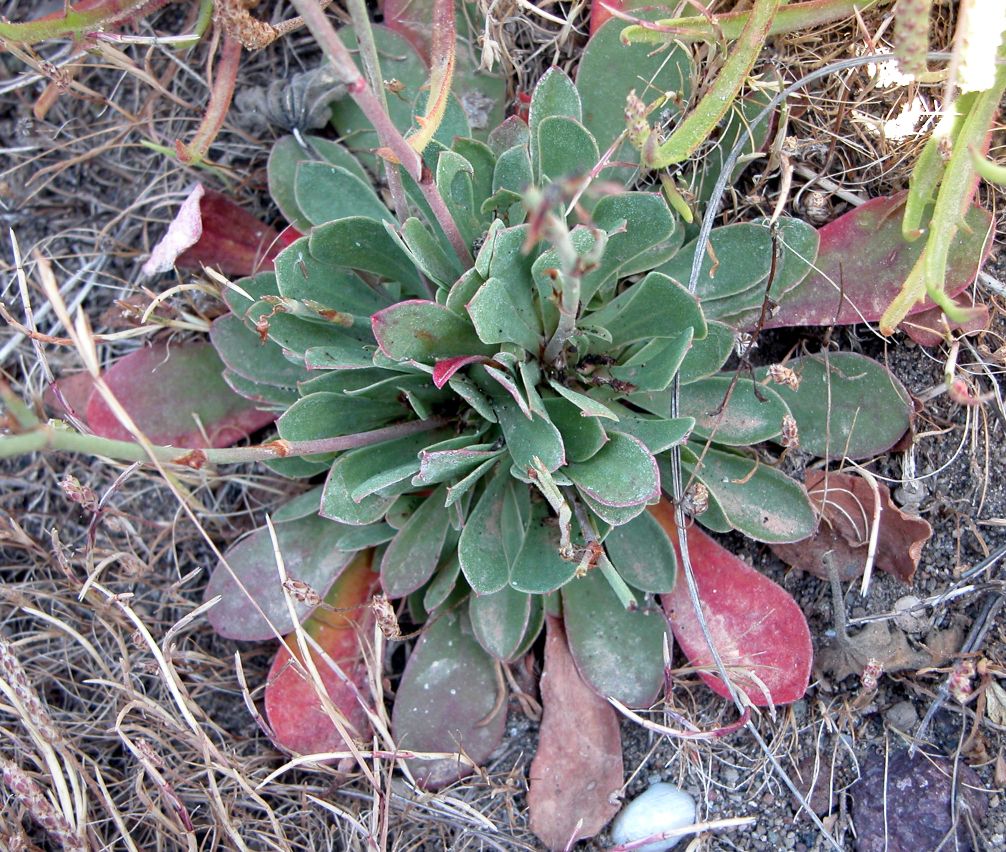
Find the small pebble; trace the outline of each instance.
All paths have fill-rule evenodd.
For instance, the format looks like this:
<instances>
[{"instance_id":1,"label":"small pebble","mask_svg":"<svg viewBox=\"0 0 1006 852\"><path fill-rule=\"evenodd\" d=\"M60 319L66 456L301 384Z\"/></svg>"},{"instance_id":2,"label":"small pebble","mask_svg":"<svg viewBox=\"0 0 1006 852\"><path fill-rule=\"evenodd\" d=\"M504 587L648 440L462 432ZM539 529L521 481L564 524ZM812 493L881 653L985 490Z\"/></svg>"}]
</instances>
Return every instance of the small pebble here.
<instances>
[{"instance_id":1,"label":"small pebble","mask_svg":"<svg viewBox=\"0 0 1006 852\"><path fill-rule=\"evenodd\" d=\"M914 705L911 701L906 700L897 703L888 709L884 715L887 723L890 727L906 732L912 730L919 720L918 714Z\"/></svg>"},{"instance_id":2,"label":"small pebble","mask_svg":"<svg viewBox=\"0 0 1006 852\"><path fill-rule=\"evenodd\" d=\"M897 614L894 618L894 624L907 634L918 634L924 632L928 626L928 620L924 607L910 612L923 602L915 595L906 595L896 601L894 605L894 610Z\"/></svg>"},{"instance_id":3,"label":"small pebble","mask_svg":"<svg viewBox=\"0 0 1006 852\"><path fill-rule=\"evenodd\" d=\"M611 837L615 844L627 844L660 833L686 827L695 823L696 804L689 794L669 783L661 782L654 784L626 805L616 818L612 826ZM642 845L636 852L664 852L676 846L681 836Z\"/></svg>"}]
</instances>

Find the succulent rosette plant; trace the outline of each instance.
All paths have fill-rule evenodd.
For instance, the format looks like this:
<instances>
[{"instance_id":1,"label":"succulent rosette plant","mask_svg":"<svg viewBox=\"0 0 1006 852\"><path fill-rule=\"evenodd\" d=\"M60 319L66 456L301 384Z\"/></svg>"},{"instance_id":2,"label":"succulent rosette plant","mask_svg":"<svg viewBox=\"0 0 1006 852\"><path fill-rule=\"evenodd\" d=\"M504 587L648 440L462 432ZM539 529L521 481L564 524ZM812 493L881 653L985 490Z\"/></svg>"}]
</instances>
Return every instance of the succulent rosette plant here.
<instances>
[{"instance_id":1,"label":"succulent rosette plant","mask_svg":"<svg viewBox=\"0 0 1006 852\"><path fill-rule=\"evenodd\" d=\"M807 276L818 252L818 233L797 219L740 224L714 229L695 294L686 288L697 245L660 192L625 190L598 167L618 148L625 119L611 119L612 75L602 81L606 53L585 54L577 85L555 68L534 89L527 123L511 117L480 140L472 136L465 113L453 99L423 158L463 243L460 252L413 181L403 181L414 214L399 224L367 172L374 139L348 101L333 112L345 145L316 137L286 138L277 143L269 162L270 189L283 214L304 236L275 256L274 270L243 279L225 294L232 312L216 320L211 335L233 389L278 413L278 440L318 451L268 463L287 476L325 479L274 514L275 535L290 571L284 589L268 529L240 541L211 579L206 598L222 597L209 616L221 634L250 641L287 633L302 619L307 630L348 635L330 622L347 601L334 592L355 571L354 606L379 585L388 598L407 601L408 619L423 629L397 690L392 723L401 746L420 751L463 750L475 762L485 759L501 738L505 713L496 664L521 658L539 637L547 613L561 615L578 671L593 690L633 707L649 706L664 685L667 620L655 596L673 593L677 570L673 526L661 495L670 489L670 452L680 452L690 510L704 527L775 544L810 537L818 521L804 488L751 448L766 441L788 446L827 421L827 410L866 387L887 414L868 431L875 445L894 442L907 427L907 395L884 368L860 356L833 356L830 366L810 357L757 377L721 371L737 342L734 327L758 316L766 299L778 301ZM809 673L809 635L794 604L796 641L807 647L797 671L783 679L763 671L745 684L756 703L791 701L803 693ZM328 723L308 737L276 735L295 750L334 748L341 740ZM433 786L456 778L458 762L415 762L416 775ZM680 177L681 185L705 186L724 159L719 149ZM825 430L847 455L856 455L855 417ZM689 75L684 60L660 64L664 87L685 89ZM831 376L828 399L792 378L805 368ZM374 30L385 55L409 57L408 47L393 32ZM359 696L362 673L351 666L331 688ZM385 73L413 83L417 99L423 75L404 66Z\"/></svg>"}]
</instances>

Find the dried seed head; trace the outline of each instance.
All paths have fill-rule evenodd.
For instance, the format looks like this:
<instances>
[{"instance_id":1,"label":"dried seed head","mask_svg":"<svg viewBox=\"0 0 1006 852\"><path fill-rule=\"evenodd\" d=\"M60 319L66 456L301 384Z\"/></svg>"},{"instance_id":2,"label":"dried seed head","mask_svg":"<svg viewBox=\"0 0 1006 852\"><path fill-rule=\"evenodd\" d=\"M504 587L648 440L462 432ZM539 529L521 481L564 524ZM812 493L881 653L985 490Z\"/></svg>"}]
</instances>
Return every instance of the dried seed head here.
<instances>
[{"instance_id":1,"label":"dried seed head","mask_svg":"<svg viewBox=\"0 0 1006 852\"><path fill-rule=\"evenodd\" d=\"M804 215L814 224L821 224L828 221L831 217L831 206L826 195L820 191L811 191L807 192L803 203Z\"/></svg>"},{"instance_id":2,"label":"dried seed head","mask_svg":"<svg viewBox=\"0 0 1006 852\"><path fill-rule=\"evenodd\" d=\"M976 670L974 662L970 660L960 660L955 664L954 669L950 677L948 687L951 695L958 703L963 704L968 702L972 696L974 689L972 681L976 674Z\"/></svg>"},{"instance_id":3,"label":"dried seed head","mask_svg":"<svg viewBox=\"0 0 1006 852\"><path fill-rule=\"evenodd\" d=\"M879 678L883 672L883 665L878 659L870 658L864 668L861 678L863 688L870 691L876 690L878 686Z\"/></svg>"},{"instance_id":4,"label":"dried seed head","mask_svg":"<svg viewBox=\"0 0 1006 852\"><path fill-rule=\"evenodd\" d=\"M80 505L86 510L92 512L97 511L99 505L97 496L93 490L89 487L81 484L75 477L70 474L66 474L60 484L60 486L69 500Z\"/></svg>"},{"instance_id":5,"label":"dried seed head","mask_svg":"<svg viewBox=\"0 0 1006 852\"><path fill-rule=\"evenodd\" d=\"M402 635L394 608L388 598L381 593L372 597L371 606L375 614L378 626L386 639L393 640L399 639Z\"/></svg>"},{"instance_id":6,"label":"dried seed head","mask_svg":"<svg viewBox=\"0 0 1006 852\"><path fill-rule=\"evenodd\" d=\"M796 391L799 387L800 383L800 376L792 369L780 364L774 364L769 367L767 373L772 382L779 385L786 385L792 390Z\"/></svg>"},{"instance_id":7,"label":"dried seed head","mask_svg":"<svg viewBox=\"0 0 1006 852\"><path fill-rule=\"evenodd\" d=\"M9 686L21 704L27 717L26 722L35 728L44 740L54 745L63 741L62 733L55 725L46 707L42 702L15 654L12 646L4 636L0 635L0 676Z\"/></svg>"},{"instance_id":8,"label":"dried seed head","mask_svg":"<svg viewBox=\"0 0 1006 852\"><path fill-rule=\"evenodd\" d=\"M61 845L65 852L86 852L87 848L83 840L73 829L65 817L50 802L39 785L21 768L8 759L0 757L0 766L3 782L35 820L49 835L52 840Z\"/></svg>"},{"instance_id":9,"label":"dried seed head","mask_svg":"<svg viewBox=\"0 0 1006 852\"><path fill-rule=\"evenodd\" d=\"M284 581L283 586L294 598L298 602L307 604L313 607L321 604L321 597L311 586L303 581L289 578Z\"/></svg>"},{"instance_id":10,"label":"dried seed head","mask_svg":"<svg viewBox=\"0 0 1006 852\"><path fill-rule=\"evenodd\" d=\"M164 760L153 747L149 740L141 738L134 742L135 747L145 761L154 767L159 769L164 767Z\"/></svg>"},{"instance_id":11,"label":"dried seed head","mask_svg":"<svg viewBox=\"0 0 1006 852\"><path fill-rule=\"evenodd\" d=\"M794 417L790 414L783 415L781 431L781 443L784 448L798 448L800 443L797 423Z\"/></svg>"},{"instance_id":12,"label":"dried seed head","mask_svg":"<svg viewBox=\"0 0 1006 852\"><path fill-rule=\"evenodd\" d=\"M628 140L636 148L641 151L651 133L651 129L647 119L647 110L646 105L636 94L633 89L626 98L626 104L624 112Z\"/></svg>"},{"instance_id":13,"label":"dried seed head","mask_svg":"<svg viewBox=\"0 0 1006 852\"><path fill-rule=\"evenodd\" d=\"M708 509L709 503L709 492L707 487L701 482L695 482L687 489L682 502L682 507L685 513L691 516L697 516L702 514Z\"/></svg>"}]
</instances>

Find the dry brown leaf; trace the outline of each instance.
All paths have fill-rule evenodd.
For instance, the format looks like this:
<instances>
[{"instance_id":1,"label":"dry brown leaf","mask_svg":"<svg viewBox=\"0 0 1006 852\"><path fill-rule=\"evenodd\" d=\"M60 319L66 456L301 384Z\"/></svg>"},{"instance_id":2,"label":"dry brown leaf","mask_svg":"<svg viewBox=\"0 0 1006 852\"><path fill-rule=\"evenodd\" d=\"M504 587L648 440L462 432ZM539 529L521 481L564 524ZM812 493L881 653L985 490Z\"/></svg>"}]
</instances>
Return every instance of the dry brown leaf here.
<instances>
[{"instance_id":1,"label":"dry brown leaf","mask_svg":"<svg viewBox=\"0 0 1006 852\"><path fill-rule=\"evenodd\" d=\"M843 582L848 582L862 575L866 563L875 499L871 486L861 477L834 472L808 471L805 482L810 499L822 517L817 532L809 538L796 543L771 545L773 552L788 564L824 579L829 576L823 560L825 554L831 553ZM881 501L878 541L875 560L877 567L907 584L911 584L924 545L933 533L930 526L924 519L903 512L894 504L886 484L877 483Z\"/></svg>"},{"instance_id":2,"label":"dry brown leaf","mask_svg":"<svg viewBox=\"0 0 1006 852\"><path fill-rule=\"evenodd\" d=\"M531 829L550 850L561 850L580 839L592 837L600 831L620 809L615 797L623 782L623 765L618 719L612 706L590 689L579 675L569 650L563 625L559 619L548 617L544 668L540 682L543 713L538 749L530 768L528 799Z\"/></svg>"}]
</instances>

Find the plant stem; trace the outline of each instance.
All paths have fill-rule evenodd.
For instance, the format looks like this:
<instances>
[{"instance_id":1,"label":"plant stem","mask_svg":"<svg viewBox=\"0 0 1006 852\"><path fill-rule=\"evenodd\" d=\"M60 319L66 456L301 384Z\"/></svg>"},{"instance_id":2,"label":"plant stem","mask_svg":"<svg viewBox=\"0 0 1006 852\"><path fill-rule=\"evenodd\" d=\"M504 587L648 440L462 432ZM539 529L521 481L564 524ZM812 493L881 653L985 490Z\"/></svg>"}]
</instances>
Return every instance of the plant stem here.
<instances>
[{"instance_id":1,"label":"plant stem","mask_svg":"<svg viewBox=\"0 0 1006 852\"><path fill-rule=\"evenodd\" d=\"M224 34L222 40L218 61L215 65L211 96L205 114L195 135L190 143L186 144L176 141L175 146L178 158L183 164L192 165L200 163L205 157L223 125L234 94L240 62L242 48L240 42L229 34Z\"/></svg>"},{"instance_id":2,"label":"plant stem","mask_svg":"<svg viewBox=\"0 0 1006 852\"><path fill-rule=\"evenodd\" d=\"M365 0L347 0L347 6L352 19L354 32L359 46L361 59L367 76L383 112L388 114L387 99L380 67L379 59ZM386 160L384 162L385 175L398 222L403 223L408 215L408 206L400 174L396 165Z\"/></svg>"},{"instance_id":3,"label":"plant stem","mask_svg":"<svg viewBox=\"0 0 1006 852\"><path fill-rule=\"evenodd\" d=\"M177 448L169 446L152 446L150 452L137 443L81 433L49 424L44 424L23 433L0 436L0 459L45 450L59 450L109 458L130 462L144 462L154 460L200 468L205 463L230 464L342 451L369 446L397 438L432 430L445 425L446 421L437 417L425 420L416 420L355 434L302 441L287 441L279 439L260 445L231 448Z\"/></svg>"},{"instance_id":4,"label":"plant stem","mask_svg":"<svg viewBox=\"0 0 1006 852\"><path fill-rule=\"evenodd\" d=\"M357 68L347 48L343 45L330 21L314 0L290 0L333 66L341 82L345 84L350 95L374 128L382 144L420 187L433 213L459 258L466 267L474 263L470 252L436 186L432 174L424 165L420 156L405 140Z\"/></svg>"}]
</instances>

